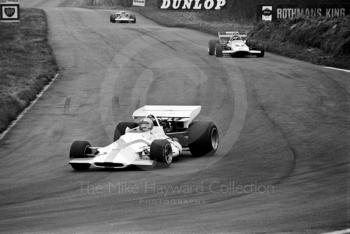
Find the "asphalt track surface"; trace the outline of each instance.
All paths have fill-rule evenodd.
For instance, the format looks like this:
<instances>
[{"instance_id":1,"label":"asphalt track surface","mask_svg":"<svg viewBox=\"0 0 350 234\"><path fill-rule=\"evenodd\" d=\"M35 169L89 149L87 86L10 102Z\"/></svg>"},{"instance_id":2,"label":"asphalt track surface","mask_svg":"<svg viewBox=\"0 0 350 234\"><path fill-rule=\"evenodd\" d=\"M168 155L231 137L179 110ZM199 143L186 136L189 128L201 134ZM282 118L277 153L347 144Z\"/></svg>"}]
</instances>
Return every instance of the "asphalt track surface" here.
<instances>
[{"instance_id":1,"label":"asphalt track surface","mask_svg":"<svg viewBox=\"0 0 350 234\"><path fill-rule=\"evenodd\" d=\"M22 1L25 7L43 7L47 13L50 29L50 42L55 52L60 68L60 77L0 143L0 231L5 233L14 232L172 232L236 232L243 233L301 232L316 233L349 228L349 125L349 98L350 74L343 71L337 71L267 53L264 58L218 58L207 56L207 45L210 35L187 29L162 27L138 15L136 24L110 24L108 10L93 10L65 7L69 1ZM203 105L200 119L211 119L217 124L221 135L221 145L216 155L193 159L190 155L181 157L167 169L146 170L135 168L120 170L93 170L86 172L74 172L67 163L70 144L75 139L89 140L94 146L103 146L111 142L115 124L121 121L130 120L132 111L143 104L166 104Z\"/></svg>"}]
</instances>

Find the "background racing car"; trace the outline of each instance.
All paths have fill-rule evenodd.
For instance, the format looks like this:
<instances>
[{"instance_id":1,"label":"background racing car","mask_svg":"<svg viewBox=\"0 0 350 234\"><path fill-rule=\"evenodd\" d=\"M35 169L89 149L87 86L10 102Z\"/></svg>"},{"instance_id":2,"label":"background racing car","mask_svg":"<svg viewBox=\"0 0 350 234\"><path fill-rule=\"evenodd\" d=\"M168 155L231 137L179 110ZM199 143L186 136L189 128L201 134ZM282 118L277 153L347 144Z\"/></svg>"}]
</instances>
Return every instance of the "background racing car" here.
<instances>
[{"instance_id":1,"label":"background racing car","mask_svg":"<svg viewBox=\"0 0 350 234\"><path fill-rule=\"evenodd\" d=\"M223 55L240 56L251 55L255 55L258 57L263 57L264 55L264 49L258 49L254 47L250 48L249 47L246 42L247 42L247 36L248 35L237 32L218 32L218 34L219 40L210 40L209 43L209 47L208 49L209 55L216 55L216 57L223 57Z\"/></svg>"},{"instance_id":2,"label":"background racing car","mask_svg":"<svg viewBox=\"0 0 350 234\"><path fill-rule=\"evenodd\" d=\"M91 166L102 168L124 168L131 165L144 166L154 166L158 162L168 167L172 162L173 157L177 157L185 151L190 151L193 156L202 156L209 153L215 153L219 145L219 134L216 125L210 121L192 121L197 117L201 110L201 106L144 106L133 113L134 122L122 122L117 125L115 129L113 143L105 147L92 147L90 143L86 141L74 141L71 146L69 155L70 159L69 164L76 170L88 170Z\"/></svg>"},{"instance_id":3,"label":"background racing car","mask_svg":"<svg viewBox=\"0 0 350 234\"><path fill-rule=\"evenodd\" d=\"M136 23L136 17L135 15L125 11L119 11L110 15L110 22L113 23L119 22L122 23Z\"/></svg>"}]
</instances>

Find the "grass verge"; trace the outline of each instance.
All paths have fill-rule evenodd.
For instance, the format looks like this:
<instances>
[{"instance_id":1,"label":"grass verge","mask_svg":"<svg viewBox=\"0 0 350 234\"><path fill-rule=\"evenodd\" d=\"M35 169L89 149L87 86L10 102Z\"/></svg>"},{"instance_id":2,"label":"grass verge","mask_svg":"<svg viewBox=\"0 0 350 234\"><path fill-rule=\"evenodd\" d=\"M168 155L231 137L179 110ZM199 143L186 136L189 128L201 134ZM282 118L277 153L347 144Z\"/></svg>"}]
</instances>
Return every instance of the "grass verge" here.
<instances>
[{"instance_id":1,"label":"grass verge","mask_svg":"<svg viewBox=\"0 0 350 234\"><path fill-rule=\"evenodd\" d=\"M250 22L239 22L227 14L227 12L194 12L166 11L155 8L145 8L133 7L129 9L136 11L142 15L162 25L170 27L183 27L197 30L216 35L218 31L239 31L249 33L249 37L251 44L258 44L263 47L269 52L321 65L350 69L350 16L335 18L316 18L318 19L303 18L273 22L262 22L258 23Z\"/></svg>"},{"instance_id":2,"label":"grass verge","mask_svg":"<svg viewBox=\"0 0 350 234\"><path fill-rule=\"evenodd\" d=\"M21 9L21 21L17 23L0 22L0 132L6 129L10 122L14 120L20 112L34 100L36 96L45 85L48 84L57 72L58 68L51 48L48 43L48 28L45 11L37 9Z\"/></svg>"},{"instance_id":3,"label":"grass verge","mask_svg":"<svg viewBox=\"0 0 350 234\"><path fill-rule=\"evenodd\" d=\"M142 15L156 22L161 25L169 27L181 27L193 29L201 31L215 35L220 31L239 31L248 33L253 27L253 21L240 22L230 17L226 11L220 12L209 12L201 11L197 12L193 11L189 12L185 11L159 10L158 8L147 8L133 7L130 9L136 11Z\"/></svg>"},{"instance_id":4,"label":"grass verge","mask_svg":"<svg viewBox=\"0 0 350 234\"><path fill-rule=\"evenodd\" d=\"M157 1L147 2L147 7L130 7L132 2L128 0L81 0L82 2L80 6L89 8L126 9L135 11L159 24L169 27L181 27L193 29L216 35L218 31L239 31L249 33L250 41L253 44L258 44L262 46L269 52L278 54L321 65L333 66L341 68L350 68L350 16L341 18L296 19L274 22L256 23L254 11L257 2L251 1L245 2L233 1L229 1L226 9L219 11L186 11L160 10L157 6Z\"/></svg>"},{"instance_id":5,"label":"grass verge","mask_svg":"<svg viewBox=\"0 0 350 234\"><path fill-rule=\"evenodd\" d=\"M335 18L303 18L271 22L262 22L256 25L248 35L253 44L258 43L268 51L294 58L322 65L332 66L350 69L350 16L345 17Z\"/></svg>"},{"instance_id":6,"label":"grass verge","mask_svg":"<svg viewBox=\"0 0 350 234\"><path fill-rule=\"evenodd\" d=\"M218 31L241 31L247 33L254 27L254 20L243 20L239 21L233 17L228 10L218 11L187 11L165 10L161 10L156 7L124 7L117 4L119 3L108 0L101 0L93 4L85 3L78 6L81 7L91 9L123 9L137 12L143 16L161 25L168 27L180 27L192 29L216 35Z\"/></svg>"}]
</instances>

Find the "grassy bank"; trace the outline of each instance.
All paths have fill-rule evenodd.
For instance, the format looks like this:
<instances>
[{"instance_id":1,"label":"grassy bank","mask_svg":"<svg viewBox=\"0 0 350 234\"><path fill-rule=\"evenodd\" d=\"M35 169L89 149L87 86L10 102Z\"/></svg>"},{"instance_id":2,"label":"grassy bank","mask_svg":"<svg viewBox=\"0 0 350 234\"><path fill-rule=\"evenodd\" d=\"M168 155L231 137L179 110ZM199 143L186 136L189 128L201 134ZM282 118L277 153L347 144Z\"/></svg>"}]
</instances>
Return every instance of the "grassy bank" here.
<instances>
[{"instance_id":1,"label":"grassy bank","mask_svg":"<svg viewBox=\"0 0 350 234\"><path fill-rule=\"evenodd\" d=\"M253 30L249 33L249 37L253 42L257 42L263 45L266 49L268 51L294 58L303 60L318 64L338 67L343 68L350 68L350 16L342 18L314 18L287 20L272 22L262 22L256 25Z\"/></svg>"},{"instance_id":2,"label":"grassy bank","mask_svg":"<svg viewBox=\"0 0 350 234\"><path fill-rule=\"evenodd\" d=\"M241 22L229 17L223 12L194 12L172 11L162 11L156 8L145 8L133 7L132 10L136 11L148 18L162 25L170 27L183 27L198 30L209 33L217 35L217 31L232 31L232 30L248 32L253 28L253 21L247 21Z\"/></svg>"},{"instance_id":3,"label":"grassy bank","mask_svg":"<svg viewBox=\"0 0 350 234\"><path fill-rule=\"evenodd\" d=\"M48 29L46 17L44 11L36 9L21 9L21 19L20 23L0 23L0 132L3 131L16 116L35 98L37 93L52 79L57 71L57 67L52 50L48 44Z\"/></svg>"},{"instance_id":4,"label":"grassy bank","mask_svg":"<svg viewBox=\"0 0 350 234\"><path fill-rule=\"evenodd\" d=\"M350 16L343 18L298 19L273 22L263 22L257 23L255 17L256 7L259 3L255 0L250 0L246 2L238 1L228 1L226 9L219 11L184 11L158 10L157 1L147 1L147 7L131 7L131 0L85 0L84 7L94 8L127 9L135 11L148 18L162 25L170 27L183 27L201 31L216 35L218 31L240 31L249 33L250 41L261 44L265 47L266 51L322 65L333 66L341 68L350 68L350 56L349 52L350 42ZM302 1L298 0L298 4L317 4L325 1L319 2L315 0ZM283 0L268 0L272 4L279 4ZM344 3L346 0L336 0L340 3Z\"/></svg>"},{"instance_id":5,"label":"grassy bank","mask_svg":"<svg viewBox=\"0 0 350 234\"><path fill-rule=\"evenodd\" d=\"M242 16L242 12L246 12L241 8L249 9L255 11L254 0L250 0L251 2L243 4L239 1L236 0L232 1L228 1L227 6L223 11L187 11L165 10L159 10L157 1L147 1L147 7L132 7L132 0L80 0L80 5L78 6L94 9L108 8L111 9L125 9L135 11L157 23L169 27L183 27L202 31L213 34L217 34L218 31L230 31L235 30L247 32L251 30L255 21L255 17ZM241 9L233 13L232 11L233 8Z\"/></svg>"},{"instance_id":6,"label":"grassy bank","mask_svg":"<svg viewBox=\"0 0 350 234\"><path fill-rule=\"evenodd\" d=\"M162 25L173 27L184 27L202 31L216 35L218 31L238 31L249 32L249 39L252 43L261 45L269 52L306 61L317 64L350 69L350 16L339 18L302 18L291 20L286 20L274 22L266 22L254 23L244 23L235 21L233 18L225 17L225 13L216 13L195 12L161 11L155 8L132 8L134 10L158 23Z\"/></svg>"}]
</instances>

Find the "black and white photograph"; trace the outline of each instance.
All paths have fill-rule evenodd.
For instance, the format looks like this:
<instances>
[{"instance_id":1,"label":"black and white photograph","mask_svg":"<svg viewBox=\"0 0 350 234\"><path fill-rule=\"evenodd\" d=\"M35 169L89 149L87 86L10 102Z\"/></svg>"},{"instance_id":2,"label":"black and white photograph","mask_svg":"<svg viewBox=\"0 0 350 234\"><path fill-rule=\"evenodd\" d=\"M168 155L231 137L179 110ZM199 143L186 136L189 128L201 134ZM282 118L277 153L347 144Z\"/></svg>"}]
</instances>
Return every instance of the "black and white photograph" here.
<instances>
[{"instance_id":1,"label":"black and white photograph","mask_svg":"<svg viewBox=\"0 0 350 234\"><path fill-rule=\"evenodd\" d=\"M350 234L350 0L0 0L0 233L168 233L309 234Z\"/></svg>"}]
</instances>

